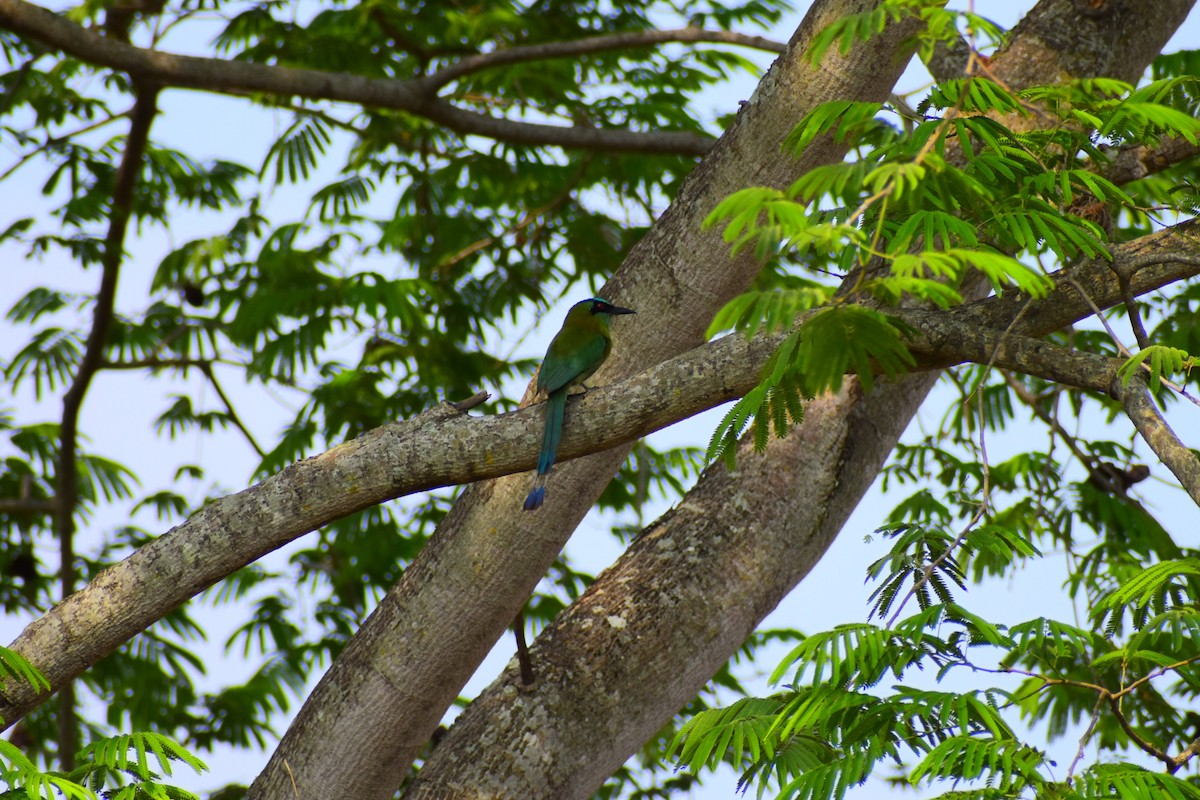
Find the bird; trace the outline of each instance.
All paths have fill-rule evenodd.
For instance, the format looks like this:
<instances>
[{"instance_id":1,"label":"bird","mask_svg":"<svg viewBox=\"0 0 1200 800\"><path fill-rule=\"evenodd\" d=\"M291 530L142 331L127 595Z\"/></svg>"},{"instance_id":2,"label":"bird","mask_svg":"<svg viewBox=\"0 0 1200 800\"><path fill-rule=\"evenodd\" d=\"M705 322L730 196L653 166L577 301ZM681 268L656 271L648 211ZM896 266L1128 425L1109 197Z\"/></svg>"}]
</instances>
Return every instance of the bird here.
<instances>
[{"instance_id":1,"label":"bird","mask_svg":"<svg viewBox=\"0 0 1200 800\"><path fill-rule=\"evenodd\" d=\"M536 391L547 393L545 430L534 484L524 503L524 511L538 510L544 502L546 477L554 464L561 435L566 399L571 386L583 384L607 359L612 348L611 322L614 315L635 314L634 310L613 305L603 298L593 297L575 303L568 312L562 327L550 343L538 375Z\"/></svg>"}]
</instances>

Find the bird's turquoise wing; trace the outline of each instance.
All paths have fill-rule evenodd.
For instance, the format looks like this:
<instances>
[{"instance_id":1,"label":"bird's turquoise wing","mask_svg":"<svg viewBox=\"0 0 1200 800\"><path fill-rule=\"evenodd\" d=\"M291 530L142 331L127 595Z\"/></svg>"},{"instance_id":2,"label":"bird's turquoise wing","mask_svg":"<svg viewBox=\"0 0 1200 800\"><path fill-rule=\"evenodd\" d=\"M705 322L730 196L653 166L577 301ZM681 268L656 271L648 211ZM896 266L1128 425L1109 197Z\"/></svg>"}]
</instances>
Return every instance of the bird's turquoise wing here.
<instances>
[{"instance_id":1,"label":"bird's turquoise wing","mask_svg":"<svg viewBox=\"0 0 1200 800\"><path fill-rule=\"evenodd\" d=\"M538 378L538 389L549 393L573 383L581 382L594 373L606 358L611 347L611 340L598 334L589 336L582 340L576 337L557 336L550 344Z\"/></svg>"}]
</instances>

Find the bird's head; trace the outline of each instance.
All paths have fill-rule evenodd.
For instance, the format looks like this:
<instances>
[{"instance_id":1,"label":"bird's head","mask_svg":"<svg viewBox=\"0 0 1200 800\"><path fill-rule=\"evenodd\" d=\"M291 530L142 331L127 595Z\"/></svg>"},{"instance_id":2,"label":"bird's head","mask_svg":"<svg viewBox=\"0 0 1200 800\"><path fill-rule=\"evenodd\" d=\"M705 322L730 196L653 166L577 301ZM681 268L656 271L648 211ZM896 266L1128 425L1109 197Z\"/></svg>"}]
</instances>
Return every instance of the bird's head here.
<instances>
[{"instance_id":1,"label":"bird's head","mask_svg":"<svg viewBox=\"0 0 1200 800\"><path fill-rule=\"evenodd\" d=\"M587 307L592 315L613 315L632 314L636 313L634 310L616 306L601 298L593 297L576 304L577 308L579 306Z\"/></svg>"}]
</instances>

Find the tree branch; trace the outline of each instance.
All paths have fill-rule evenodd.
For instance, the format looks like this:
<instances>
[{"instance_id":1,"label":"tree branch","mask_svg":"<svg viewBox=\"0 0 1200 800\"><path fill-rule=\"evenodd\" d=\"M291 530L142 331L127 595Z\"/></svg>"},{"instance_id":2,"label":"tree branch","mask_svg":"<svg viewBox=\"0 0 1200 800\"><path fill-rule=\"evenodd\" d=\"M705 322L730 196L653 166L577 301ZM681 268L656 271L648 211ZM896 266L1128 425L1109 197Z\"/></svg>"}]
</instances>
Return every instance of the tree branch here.
<instances>
[{"instance_id":1,"label":"tree branch","mask_svg":"<svg viewBox=\"0 0 1200 800\"><path fill-rule=\"evenodd\" d=\"M153 371L164 369L175 369L186 370L190 368L197 368L202 370L213 362L213 359L197 358L165 358L152 357L148 358L113 361L105 360L102 365L103 370L138 370L145 369Z\"/></svg>"},{"instance_id":2,"label":"tree branch","mask_svg":"<svg viewBox=\"0 0 1200 800\"><path fill-rule=\"evenodd\" d=\"M1087 730L1080 741L1079 750L1068 772L1068 779L1082 755L1083 748L1096 723L1096 714L1102 704L1107 704L1119 725L1139 749L1163 763L1171 775L1177 772L1179 768L1200 751L1200 740L1196 740L1174 758L1139 735L1125 716L1121 708L1121 699L1143 684L1177 669L1200 660L1199 655L1158 668L1120 690L1114 691L1100 684L1070 679L1054 678L1036 672L1009 667L995 669L969 664L972 669L983 672L997 674L1019 674L1041 681L1041 685L1034 694L1049 686L1066 686L1095 692L1097 696L1097 705Z\"/></svg>"},{"instance_id":3,"label":"tree branch","mask_svg":"<svg viewBox=\"0 0 1200 800\"><path fill-rule=\"evenodd\" d=\"M1178 769L1178 765L1173 758L1140 736L1126 718L1121 709L1119 698L1106 691L1108 704L1112 713L1122 729L1134 744L1144 752L1164 763L1168 770L1172 773Z\"/></svg>"},{"instance_id":4,"label":"tree branch","mask_svg":"<svg viewBox=\"0 0 1200 800\"><path fill-rule=\"evenodd\" d=\"M1116 148L1108 147L1101 148L1112 160L1095 171L1109 180L1121 185L1135 181L1164 170L1200 153L1200 143L1193 143L1181 138L1168 138L1154 146L1140 145Z\"/></svg>"},{"instance_id":5,"label":"tree branch","mask_svg":"<svg viewBox=\"0 0 1200 800\"><path fill-rule=\"evenodd\" d=\"M74 380L64 396L60 438L61 443L57 469L57 531L60 548L60 591L64 601L75 592L76 572L74 545L75 524L74 519L78 504L78 465L77 446L79 413L93 377L102 366L113 315L119 272L124 252L124 244L135 188L156 110L157 86L140 85L131 115L131 124L121 161L114 180L109 227L104 244L101 281L96 298L92 326ZM75 753L78 748L74 692L68 681L60 689L58 753L63 770L73 769Z\"/></svg>"},{"instance_id":6,"label":"tree branch","mask_svg":"<svg viewBox=\"0 0 1200 800\"><path fill-rule=\"evenodd\" d=\"M54 514L58 508L57 502L53 499L27 498L0 498L0 513L7 514Z\"/></svg>"},{"instance_id":7,"label":"tree branch","mask_svg":"<svg viewBox=\"0 0 1200 800\"><path fill-rule=\"evenodd\" d=\"M616 129L559 126L515 121L460 109L436 96L437 86L428 79L398 80L364 78L356 75L187 56L139 48L100 35L26 0L0 0L0 27L31 38L86 62L126 72L136 78L166 86L238 94L261 92L283 97L292 96L353 103L369 107L397 109L418 115L463 135L480 135L516 144L556 146L573 149L700 156L711 149L713 138L692 132L641 132Z\"/></svg>"},{"instance_id":8,"label":"tree branch","mask_svg":"<svg viewBox=\"0 0 1200 800\"><path fill-rule=\"evenodd\" d=\"M1137 297L1152 289L1200 274L1200 220L1193 219L1112 248L1113 262L1097 259L1051 274L1056 286L1045 298L1032 299L1015 291L965 305L961 313L981 326L1003 330L1022 308L1025 314L1012 329L1014 333L1036 336L1041 329L1058 330L1090 315L1089 297L1105 308L1111 307L1113 298L1120 298L1122 293L1118 277L1123 272L1128 274L1132 293ZM1078 284L1086 294L1082 296L1074 284Z\"/></svg>"},{"instance_id":9,"label":"tree branch","mask_svg":"<svg viewBox=\"0 0 1200 800\"><path fill-rule=\"evenodd\" d=\"M1200 461L1194 453L1182 443L1155 406L1141 374L1136 374L1126 386L1118 377L1114 376L1111 394L1122 403L1126 413L1144 439L1154 452L1179 480L1193 501L1200 507Z\"/></svg>"},{"instance_id":10,"label":"tree branch","mask_svg":"<svg viewBox=\"0 0 1200 800\"><path fill-rule=\"evenodd\" d=\"M711 30L689 27L684 29L638 31L596 36L566 41L511 47L467 57L430 75L427 79L429 85L438 89L468 74L511 64L554 59L571 58L605 52L646 47L669 43L715 43L736 45L781 54L786 48L785 44L761 37L720 30Z\"/></svg>"}]
</instances>

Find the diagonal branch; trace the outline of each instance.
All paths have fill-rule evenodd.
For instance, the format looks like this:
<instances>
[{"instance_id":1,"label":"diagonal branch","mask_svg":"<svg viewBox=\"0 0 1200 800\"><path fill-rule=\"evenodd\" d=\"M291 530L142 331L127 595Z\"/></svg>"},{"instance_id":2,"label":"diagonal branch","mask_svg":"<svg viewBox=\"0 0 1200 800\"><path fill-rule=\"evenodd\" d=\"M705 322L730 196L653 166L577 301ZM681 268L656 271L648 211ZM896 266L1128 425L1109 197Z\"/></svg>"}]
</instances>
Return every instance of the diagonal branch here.
<instances>
[{"instance_id":1,"label":"diagonal branch","mask_svg":"<svg viewBox=\"0 0 1200 800\"><path fill-rule=\"evenodd\" d=\"M1144 439L1154 452L1179 480L1195 503L1200 506L1200 462L1195 453L1183 444L1163 417L1153 402L1142 375L1137 373L1127 385L1115 378L1110 392L1123 404L1126 413Z\"/></svg>"},{"instance_id":2,"label":"diagonal branch","mask_svg":"<svg viewBox=\"0 0 1200 800\"><path fill-rule=\"evenodd\" d=\"M1172 774L1179 766L1171 756L1158 748L1138 734L1126 717L1122 710L1119 698L1111 693L1105 691L1109 707L1114 717L1126 734L1135 745L1144 752L1162 762Z\"/></svg>"},{"instance_id":3,"label":"diagonal branch","mask_svg":"<svg viewBox=\"0 0 1200 800\"><path fill-rule=\"evenodd\" d=\"M205 361L199 367L213 387L225 408L229 419L242 434L260 458L266 458L266 453L259 445L250 431L245 425L236 411L231 401L216 378L211 361Z\"/></svg>"},{"instance_id":4,"label":"diagonal branch","mask_svg":"<svg viewBox=\"0 0 1200 800\"><path fill-rule=\"evenodd\" d=\"M557 146L574 149L700 156L712 148L713 138L692 132L647 132L585 127L566 127L509 120L462 109L436 96L437 86L428 79L396 80L366 78L355 75L179 55L136 47L100 35L26 0L0 0L0 27L58 49L82 61L129 73L133 77L167 86L235 94L254 92L354 103L368 107L396 109L418 115L463 135L480 135L516 144Z\"/></svg>"},{"instance_id":5,"label":"diagonal branch","mask_svg":"<svg viewBox=\"0 0 1200 800\"><path fill-rule=\"evenodd\" d=\"M638 31L596 36L566 41L511 47L467 57L430 75L427 80L429 85L438 89L468 74L505 65L553 59L570 58L586 55L672 43L720 43L746 47L781 54L787 45L761 37L720 30L711 30L689 27L684 29Z\"/></svg>"}]
</instances>

